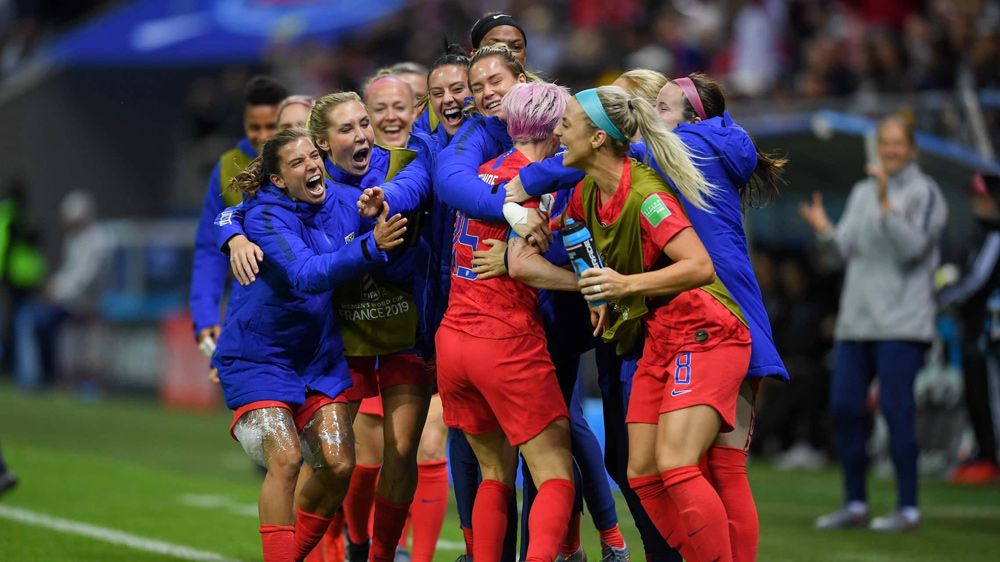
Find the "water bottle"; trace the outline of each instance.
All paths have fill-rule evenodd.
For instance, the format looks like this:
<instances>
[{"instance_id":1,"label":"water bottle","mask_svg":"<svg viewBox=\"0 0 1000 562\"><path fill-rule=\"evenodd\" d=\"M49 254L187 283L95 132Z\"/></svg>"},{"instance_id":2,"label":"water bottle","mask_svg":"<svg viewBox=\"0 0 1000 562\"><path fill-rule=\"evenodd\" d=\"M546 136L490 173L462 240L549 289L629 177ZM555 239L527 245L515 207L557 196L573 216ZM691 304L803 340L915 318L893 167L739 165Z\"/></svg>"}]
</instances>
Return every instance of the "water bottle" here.
<instances>
[{"instance_id":1,"label":"water bottle","mask_svg":"<svg viewBox=\"0 0 1000 562\"><path fill-rule=\"evenodd\" d=\"M561 232L564 245L578 279L586 269L603 267L602 261L597 251L591 234L584 224L576 222L572 219L567 219ZM603 305L606 301L589 301L590 307L597 307Z\"/></svg>"}]
</instances>

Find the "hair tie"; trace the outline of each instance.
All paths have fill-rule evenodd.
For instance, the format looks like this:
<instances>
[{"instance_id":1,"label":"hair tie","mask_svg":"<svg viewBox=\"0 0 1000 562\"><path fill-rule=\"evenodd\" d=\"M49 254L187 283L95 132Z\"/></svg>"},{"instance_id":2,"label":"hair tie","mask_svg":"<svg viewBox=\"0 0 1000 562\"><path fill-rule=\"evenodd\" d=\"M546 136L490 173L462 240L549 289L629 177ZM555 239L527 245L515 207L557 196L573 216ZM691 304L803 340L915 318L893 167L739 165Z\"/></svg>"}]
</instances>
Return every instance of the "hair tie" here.
<instances>
[{"instance_id":1,"label":"hair tie","mask_svg":"<svg viewBox=\"0 0 1000 562\"><path fill-rule=\"evenodd\" d=\"M701 98L693 81L688 77L680 77L673 80L674 84L681 88L686 98L698 117L702 120L707 120L706 113Z\"/></svg>"},{"instance_id":2,"label":"hair tie","mask_svg":"<svg viewBox=\"0 0 1000 562\"><path fill-rule=\"evenodd\" d=\"M587 115L596 126L618 141L626 142L627 138L614 124L608 116L598 96L596 87L576 93L575 97Z\"/></svg>"},{"instance_id":3,"label":"hair tie","mask_svg":"<svg viewBox=\"0 0 1000 562\"><path fill-rule=\"evenodd\" d=\"M631 99L628 99L627 102L627 106L630 111L634 111L635 109L634 107Z\"/></svg>"}]
</instances>

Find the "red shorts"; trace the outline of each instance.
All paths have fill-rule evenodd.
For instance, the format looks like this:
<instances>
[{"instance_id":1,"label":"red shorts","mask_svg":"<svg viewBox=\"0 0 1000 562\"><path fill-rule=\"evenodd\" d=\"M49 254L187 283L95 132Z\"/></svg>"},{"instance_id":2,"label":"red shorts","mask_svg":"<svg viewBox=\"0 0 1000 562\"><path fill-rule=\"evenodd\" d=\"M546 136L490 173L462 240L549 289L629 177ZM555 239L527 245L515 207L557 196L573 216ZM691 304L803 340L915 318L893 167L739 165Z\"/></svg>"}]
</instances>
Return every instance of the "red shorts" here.
<instances>
[{"instance_id":1,"label":"red shorts","mask_svg":"<svg viewBox=\"0 0 1000 562\"><path fill-rule=\"evenodd\" d=\"M751 340L748 328L716 299L703 291L695 290L676 306L672 303L656 311L657 316L665 313L669 316L650 318L647 324L647 335L643 352L633 379L626 422L658 424L660 414L700 405L710 406L718 412L723 421L721 432L733 431L739 388L746 374L751 354Z\"/></svg>"},{"instance_id":2,"label":"red shorts","mask_svg":"<svg viewBox=\"0 0 1000 562\"><path fill-rule=\"evenodd\" d=\"M410 353L400 353L388 355L346 358L354 385L344 393L348 401L357 401L378 396L381 389L404 384L430 385L434 383L435 375L433 366L428 364L418 355Z\"/></svg>"},{"instance_id":3,"label":"red shorts","mask_svg":"<svg viewBox=\"0 0 1000 562\"><path fill-rule=\"evenodd\" d=\"M322 393L312 392L307 394L305 402L298 406L279 401L267 400L257 401L241 406L234 411L233 419L230 426L230 435L235 439L233 429L241 416L250 411L267 408L284 408L292 414L297 431L301 432L318 410L328 404L345 402L342 398L343 393L336 398L331 398Z\"/></svg>"},{"instance_id":4,"label":"red shorts","mask_svg":"<svg viewBox=\"0 0 1000 562\"><path fill-rule=\"evenodd\" d=\"M436 334L438 385L443 407L443 419L446 425L474 435L502 429L510 443L517 446L533 438L554 421L569 417L544 339L535 335L504 339L479 338L443 325Z\"/></svg>"},{"instance_id":5,"label":"red shorts","mask_svg":"<svg viewBox=\"0 0 1000 562\"><path fill-rule=\"evenodd\" d=\"M360 404L359 413L380 417L384 417L382 401L380 394L375 396L363 399Z\"/></svg>"}]
</instances>

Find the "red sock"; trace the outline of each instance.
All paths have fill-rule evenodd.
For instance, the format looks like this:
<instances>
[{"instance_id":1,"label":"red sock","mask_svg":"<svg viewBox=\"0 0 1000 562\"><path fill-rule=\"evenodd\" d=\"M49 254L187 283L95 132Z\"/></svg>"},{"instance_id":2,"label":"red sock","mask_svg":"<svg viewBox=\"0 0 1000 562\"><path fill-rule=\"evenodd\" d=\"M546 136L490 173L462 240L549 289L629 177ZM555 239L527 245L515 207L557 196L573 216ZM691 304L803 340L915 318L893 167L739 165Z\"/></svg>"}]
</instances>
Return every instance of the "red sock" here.
<instances>
[{"instance_id":1,"label":"red sock","mask_svg":"<svg viewBox=\"0 0 1000 562\"><path fill-rule=\"evenodd\" d=\"M718 494L705 477L697 465L688 465L661 472L664 486L680 514L680 518L686 531L685 541L690 543L699 561L707 561L732 562L732 552L726 511Z\"/></svg>"},{"instance_id":2,"label":"red sock","mask_svg":"<svg viewBox=\"0 0 1000 562\"><path fill-rule=\"evenodd\" d=\"M413 503L411 506L404 524L397 546L400 548L406 549L408 545L407 542L409 532L412 525L413 517Z\"/></svg>"},{"instance_id":3,"label":"red sock","mask_svg":"<svg viewBox=\"0 0 1000 562\"><path fill-rule=\"evenodd\" d=\"M393 562L397 545L410 508L410 503L396 504L376 495L374 502L374 515L375 525L372 540L370 560L374 562Z\"/></svg>"},{"instance_id":4,"label":"red sock","mask_svg":"<svg viewBox=\"0 0 1000 562\"><path fill-rule=\"evenodd\" d=\"M304 562L344 562L346 557L344 530L344 515L343 510L338 510L331 521L327 531L316 548L305 558Z\"/></svg>"},{"instance_id":5,"label":"red sock","mask_svg":"<svg viewBox=\"0 0 1000 562\"><path fill-rule=\"evenodd\" d=\"M418 483L410 510L412 522L412 543L411 558L412 562L432 562L437 543L446 516L449 494L447 459L418 463Z\"/></svg>"},{"instance_id":6,"label":"red sock","mask_svg":"<svg viewBox=\"0 0 1000 562\"><path fill-rule=\"evenodd\" d=\"M291 526L266 525L260 524L259 531L261 535L264 562L295 562L295 527Z\"/></svg>"},{"instance_id":7,"label":"red sock","mask_svg":"<svg viewBox=\"0 0 1000 562\"><path fill-rule=\"evenodd\" d=\"M727 514L734 562L752 562L756 560L759 536L759 524L756 507L748 480L746 467L747 455L745 451L730 447L714 446L708 450L708 460L715 488L721 498Z\"/></svg>"},{"instance_id":8,"label":"red sock","mask_svg":"<svg viewBox=\"0 0 1000 562\"><path fill-rule=\"evenodd\" d=\"M625 543L623 537L617 524L614 525L614 526L608 529L599 531L601 542L615 548L625 548Z\"/></svg>"},{"instance_id":9,"label":"red sock","mask_svg":"<svg viewBox=\"0 0 1000 562\"><path fill-rule=\"evenodd\" d=\"M628 479L629 485L639 498L644 509L659 532L671 547L680 551L685 560L692 562L697 560L693 551L684 540L686 533L677 508L664 487L662 477L658 475L650 475Z\"/></svg>"},{"instance_id":10,"label":"red sock","mask_svg":"<svg viewBox=\"0 0 1000 562\"><path fill-rule=\"evenodd\" d=\"M320 541L325 534L330 525L332 519L309 513L297 508L295 520L295 537L296 561L305 558L314 548Z\"/></svg>"},{"instance_id":11,"label":"red sock","mask_svg":"<svg viewBox=\"0 0 1000 562\"><path fill-rule=\"evenodd\" d=\"M474 502L472 516L472 522L475 533L475 540L472 546L472 557L477 562L498 562L501 558L505 533L507 525L507 508L512 489L501 482L494 480L483 479L478 489Z\"/></svg>"},{"instance_id":12,"label":"red sock","mask_svg":"<svg viewBox=\"0 0 1000 562\"><path fill-rule=\"evenodd\" d=\"M559 547L559 553L567 558L576 552L580 547L580 537L581 513L576 511L571 514L565 537Z\"/></svg>"},{"instance_id":13,"label":"red sock","mask_svg":"<svg viewBox=\"0 0 1000 562\"><path fill-rule=\"evenodd\" d=\"M525 562L552 562L558 553L560 544L566 533L574 503L575 489L573 482L567 479L550 479L540 485L528 519L529 541Z\"/></svg>"},{"instance_id":14,"label":"red sock","mask_svg":"<svg viewBox=\"0 0 1000 562\"><path fill-rule=\"evenodd\" d=\"M354 469L348 491L344 500L343 504L349 539L353 544L362 544L369 541L369 520L375 495L375 486L381 465L365 465L357 464Z\"/></svg>"},{"instance_id":15,"label":"red sock","mask_svg":"<svg viewBox=\"0 0 1000 562\"><path fill-rule=\"evenodd\" d=\"M473 532L471 528L466 528L462 527L463 537L465 542L466 548L466 554L471 557L473 552Z\"/></svg>"}]
</instances>

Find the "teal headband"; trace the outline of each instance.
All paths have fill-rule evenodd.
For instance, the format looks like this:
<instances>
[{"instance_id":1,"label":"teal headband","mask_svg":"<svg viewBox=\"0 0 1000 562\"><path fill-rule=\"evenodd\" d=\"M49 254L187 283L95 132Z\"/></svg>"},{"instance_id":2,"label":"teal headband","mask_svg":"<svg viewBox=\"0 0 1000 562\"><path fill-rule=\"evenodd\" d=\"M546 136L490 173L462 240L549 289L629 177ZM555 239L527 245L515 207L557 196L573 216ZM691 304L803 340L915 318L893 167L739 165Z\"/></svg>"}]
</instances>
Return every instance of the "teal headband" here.
<instances>
[{"instance_id":1,"label":"teal headband","mask_svg":"<svg viewBox=\"0 0 1000 562\"><path fill-rule=\"evenodd\" d=\"M577 101L578 101L587 115L594 123L598 128L604 131L616 140L624 142L627 140L625 136L614 124L608 116L598 96L597 89L591 88L580 92L574 95Z\"/></svg>"}]
</instances>

